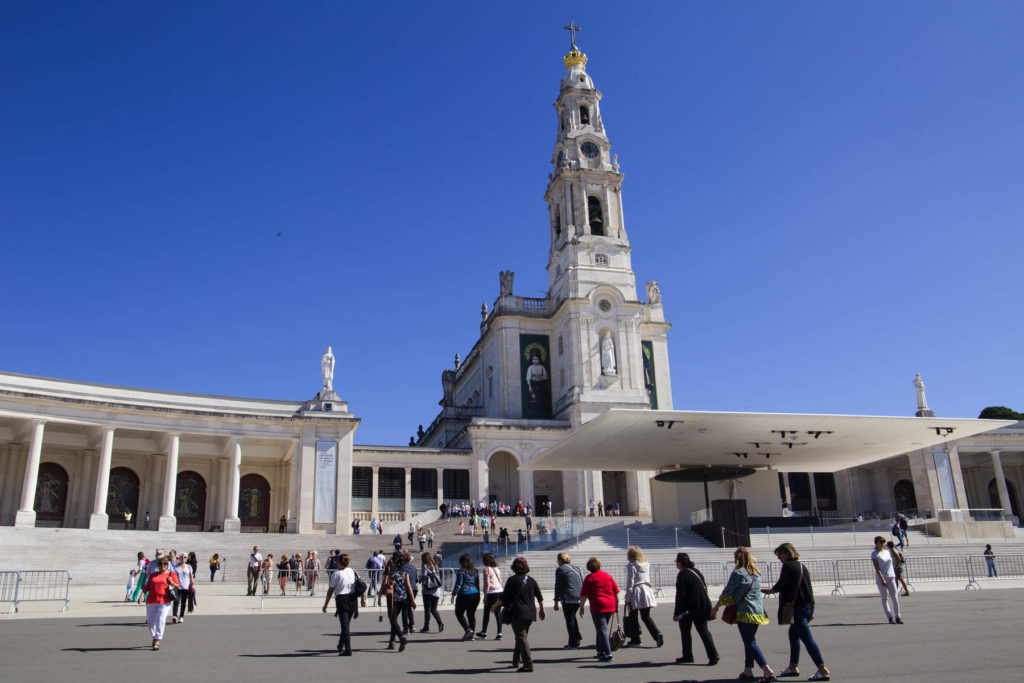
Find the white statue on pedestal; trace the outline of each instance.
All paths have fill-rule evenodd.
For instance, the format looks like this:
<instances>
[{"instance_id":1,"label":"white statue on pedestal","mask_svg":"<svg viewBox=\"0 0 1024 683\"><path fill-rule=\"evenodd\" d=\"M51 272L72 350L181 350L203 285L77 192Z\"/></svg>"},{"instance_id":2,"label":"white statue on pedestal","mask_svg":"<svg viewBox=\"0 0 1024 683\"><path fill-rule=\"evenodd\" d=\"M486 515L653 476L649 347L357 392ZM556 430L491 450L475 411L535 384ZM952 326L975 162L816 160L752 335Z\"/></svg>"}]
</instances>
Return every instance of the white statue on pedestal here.
<instances>
[{"instance_id":1,"label":"white statue on pedestal","mask_svg":"<svg viewBox=\"0 0 1024 683\"><path fill-rule=\"evenodd\" d=\"M928 410L928 407L925 394L925 386L922 380L920 373L917 373L913 382L916 391L917 401L917 409L920 411Z\"/></svg>"},{"instance_id":2,"label":"white statue on pedestal","mask_svg":"<svg viewBox=\"0 0 1024 683\"><path fill-rule=\"evenodd\" d=\"M326 352L322 357L321 362L322 374L323 382L322 393L326 394L332 392L333 377L335 364L335 358L329 345Z\"/></svg>"},{"instance_id":3,"label":"white statue on pedestal","mask_svg":"<svg viewBox=\"0 0 1024 683\"><path fill-rule=\"evenodd\" d=\"M610 331L606 330L601 341L601 361L602 375L611 376L616 376L615 351L614 342Z\"/></svg>"}]
</instances>

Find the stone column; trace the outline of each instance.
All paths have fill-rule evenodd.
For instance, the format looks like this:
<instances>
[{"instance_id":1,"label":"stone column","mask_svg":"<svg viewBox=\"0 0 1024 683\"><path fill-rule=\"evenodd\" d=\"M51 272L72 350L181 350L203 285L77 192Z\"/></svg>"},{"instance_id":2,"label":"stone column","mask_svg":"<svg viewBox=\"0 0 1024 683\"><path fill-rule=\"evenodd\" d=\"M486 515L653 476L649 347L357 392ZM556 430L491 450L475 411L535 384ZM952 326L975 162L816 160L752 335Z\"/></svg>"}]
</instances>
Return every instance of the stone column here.
<instances>
[{"instance_id":1,"label":"stone column","mask_svg":"<svg viewBox=\"0 0 1024 683\"><path fill-rule=\"evenodd\" d=\"M300 466L299 462L302 444L301 438L293 441L291 465L289 471L289 496L287 518L288 518L287 529L289 533L293 533L297 532L298 526L297 513L299 505L299 484L301 476Z\"/></svg>"},{"instance_id":2,"label":"stone column","mask_svg":"<svg viewBox=\"0 0 1024 683\"><path fill-rule=\"evenodd\" d=\"M959 508L969 508L969 504L963 479L963 475L959 457L959 453L955 444L949 443L946 448L949 457L954 486Z\"/></svg>"},{"instance_id":3,"label":"stone column","mask_svg":"<svg viewBox=\"0 0 1024 683\"><path fill-rule=\"evenodd\" d=\"M533 471L528 471L518 470L519 480L519 490L524 509L528 504L535 505L534 488L534 475ZM534 509L534 516L538 512Z\"/></svg>"},{"instance_id":4,"label":"stone column","mask_svg":"<svg viewBox=\"0 0 1024 683\"><path fill-rule=\"evenodd\" d=\"M443 475L444 469L443 467L436 467L437 475L437 498L436 505L440 506L444 501Z\"/></svg>"},{"instance_id":5,"label":"stone column","mask_svg":"<svg viewBox=\"0 0 1024 683\"><path fill-rule=\"evenodd\" d=\"M20 443L11 443L7 445L8 456L4 481L2 489L2 498L0 498L0 512L5 516L13 516L17 509L15 501L16 485L20 463L24 446Z\"/></svg>"},{"instance_id":6,"label":"stone column","mask_svg":"<svg viewBox=\"0 0 1024 683\"><path fill-rule=\"evenodd\" d=\"M176 491L176 480L177 476L180 442L180 433L169 433L168 438L168 448L167 458L164 470L164 479L163 494L161 504L161 515L159 519L159 531L163 532L168 531L172 532L176 530L176 519L174 515L174 499Z\"/></svg>"},{"instance_id":7,"label":"stone column","mask_svg":"<svg viewBox=\"0 0 1024 683\"><path fill-rule=\"evenodd\" d=\"M35 527L36 515L34 508L34 504L45 424L44 420L33 420L30 444L25 466L22 487L20 505L15 518L15 527Z\"/></svg>"},{"instance_id":8,"label":"stone column","mask_svg":"<svg viewBox=\"0 0 1024 683\"><path fill-rule=\"evenodd\" d=\"M377 519L380 523L379 514L379 498L378 494L379 478L379 466L375 465L371 467L372 471L371 488L371 519Z\"/></svg>"},{"instance_id":9,"label":"stone column","mask_svg":"<svg viewBox=\"0 0 1024 683\"><path fill-rule=\"evenodd\" d=\"M226 515L225 511L226 491L226 477L225 472L227 464L227 460L223 458L217 458L212 463L212 488L214 504L210 514L207 519L207 526L209 527L216 524L217 519L223 520Z\"/></svg>"},{"instance_id":10,"label":"stone column","mask_svg":"<svg viewBox=\"0 0 1024 683\"><path fill-rule=\"evenodd\" d=\"M75 488L76 492L74 504L74 517L83 521L88 519L92 506L92 502L88 495L89 488L89 480L93 470L92 464L97 452L89 448L80 452L77 480Z\"/></svg>"},{"instance_id":11,"label":"stone column","mask_svg":"<svg viewBox=\"0 0 1024 683\"><path fill-rule=\"evenodd\" d=\"M106 530L108 526L108 516L106 512L106 505L108 490L114 431L114 427L104 427L103 432L98 464L96 474L92 511L89 521L89 528ZM139 510L139 514L144 517L144 510Z\"/></svg>"},{"instance_id":12,"label":"stone column","mask_svg":"<svg viewBox=\"0 0 1024 683\"><path fill-rule=\"evenodd\" d=\"M240 488L240 470L242 453L240 439L235 438L232 442L229 449L231 455L228 470L228 484L227 509L223 524L223 531L227 533L240 533L240 520L238 515Z\"/></svg>"},{"instance_id":13,"label":"stone column","mask_svg":"<svg viewBox=\"0 0 1024 683\"><path fill-rule=\"evenodd\" d=\"M404 518L407 520L412 517L412 499L411 474L412 468L408 467L404 467Z\"/></svg>"},{"instance_id":14,"label":"stone column","mask_svg":"<svg viewBox=\"0 0 1024 683\"><path fill-rule=\"evenodd\" d=\"M1001 464L1000 450L992 450L991 455L992 461L1000 504L1004 511L1007 519L1011 517L1013 513L1011 507L1010 498L1004 471Z\"/></svg>"},{"instance_id":15,"label":"stone column","mask_svg":"<svg viewBox=\"0 0 1024 683\"><path fill-rule=\"evenodd\" d=\"M159 497L162 490L161 483L161 473L164 468L165 455L160 453L155 453L150 455L150 474L148 478L148 492L146 509L143 513L147 510L160 512L161 507Z\"/></svg>"}]
</instances>

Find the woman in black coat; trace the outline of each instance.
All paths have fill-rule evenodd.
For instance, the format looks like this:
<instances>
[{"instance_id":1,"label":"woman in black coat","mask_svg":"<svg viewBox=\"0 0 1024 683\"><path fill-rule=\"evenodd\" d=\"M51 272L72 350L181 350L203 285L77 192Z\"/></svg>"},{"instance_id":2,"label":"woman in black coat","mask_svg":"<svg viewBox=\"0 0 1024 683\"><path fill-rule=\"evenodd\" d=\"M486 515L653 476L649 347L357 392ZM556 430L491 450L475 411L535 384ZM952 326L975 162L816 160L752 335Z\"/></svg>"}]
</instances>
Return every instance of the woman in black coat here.
<instances>
[{"instance_id":1,"label":"woman in black coat","mask_svg":"<svg viewBox=\"0 0 1024 683\"><path fill-rule=\"evenodd\" d=\"M712 637L707 626L708 618L711 611L711 602L708 594L704 577L686 553L678 553L675 564L679 570L676 581L676 593L673 619L678 622L681 635L683 655L675 661L682 663L694 663L692 646L691 627L695 628L701 639L709 660L708 665L713 666L719 662L719 656Z\"/></svg>"},{"instance_id":2,"label":"woman in black coat","mask_svg":"<svg viewBox=\"0 0 1024 683\"><path fill-rule=\"evenodd\" d=\"M533 672L533 662L528 639L528 633L531 625L539 617L542 621L545 617L542 594L536 581L528 575L530 568L525 558L517 556L510 565L514 575L508 579L504 587L502 595L495 603L493 610L496 616L500 614L511 626L515 636L515 647L513 655L513 664L519 672Z\"/></svg>"}]
</instances>

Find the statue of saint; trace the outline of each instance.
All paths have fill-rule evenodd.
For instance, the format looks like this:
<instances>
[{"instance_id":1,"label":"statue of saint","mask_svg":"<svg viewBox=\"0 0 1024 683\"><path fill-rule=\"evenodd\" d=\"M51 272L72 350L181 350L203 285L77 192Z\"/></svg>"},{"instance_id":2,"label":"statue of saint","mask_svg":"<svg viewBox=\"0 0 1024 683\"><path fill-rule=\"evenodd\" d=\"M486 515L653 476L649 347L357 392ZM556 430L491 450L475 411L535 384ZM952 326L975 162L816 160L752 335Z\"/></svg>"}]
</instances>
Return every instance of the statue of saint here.
<instances>
[{"instance_id":1,"label":"statue of saint","mask_svg":"<svg viewBox=\"0 0 1024 683\"><path fill-rule=\"evenodd\" d=\"M510 270L506 271L500 271L499 275L500 285L500 296L511 296L513 292L513 288L514 272Z\"/></svg>"},{"instance_id":2,"label":"statue of saint","mask_svg":"<svg viewBox=\"0 0 1024 683\"><path fill-rule=\"evenodd\" d=\"M649 304L660 304L662 299L660 289L656 281L651 281L646 284L646 288Z\"/></svg>"},{"instance_id":3,"label":"statue of saint","mask_svg":"<svg viewBox=\"0 0 1024 683\"><path fill-rule=\"evenodd\" d=\"M925 393L925 386L921 378L920 373L917 373L913 382L916 391L917 401L917 407L919 411L929 410L928 409Z\"/></svg>"},{"instance_id":4,"label":"statue of saint","mask_svg":"<svg viewBox=\"0 0 1024 683\"><path fill-rule=\"evenodd\" d=\"M321 362L323 385L322 389L324 393L333 391L332 387L335 363L335 358L329 345L326 352L322 357Z\"/></svg>"},{"instance_id":5,"label":"statue of saint","mask_svg":"<svg viewBox=\"0 0 1024 683\"><path fill-rule=\"evenodd\" d=\"M601 341L601 361L602 375L611 376L616 376L615 351L614 342L610 331L606 330Z\"/></svg>"}]
</instances>

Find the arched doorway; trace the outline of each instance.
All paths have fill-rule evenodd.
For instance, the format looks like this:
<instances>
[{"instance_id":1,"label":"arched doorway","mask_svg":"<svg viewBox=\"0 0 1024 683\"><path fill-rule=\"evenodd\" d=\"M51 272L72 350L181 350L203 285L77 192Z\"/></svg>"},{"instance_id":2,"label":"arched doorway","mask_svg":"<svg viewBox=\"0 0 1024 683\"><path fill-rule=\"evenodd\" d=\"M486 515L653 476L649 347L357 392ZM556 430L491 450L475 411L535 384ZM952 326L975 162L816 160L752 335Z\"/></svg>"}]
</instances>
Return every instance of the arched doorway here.
<instances>
[{"instance_id":1,"label":"arched doorway","mask_svg":"<svg viewBox=\"0 0 1024 683\"><path fill-rule=\"evenodd\" d=\"M270 500L270 485L265 478L257 474L249 474L241 477L238 515L243 529L268 531Z\"/></svg>"},{"instance_id":2,"label":"arched doorway","mask_svg":"<svg viewBox=\"0 0 1024 683\"><path fill-rule=\"evenodd\" d=\"M997 483L994 478L988 483L988 491L990 506L994 509L1002 509L999 496ZM1013 483L1007 480L1006 484L1010 500L1011 513L1020 519L1020 515L1017 496Z\"/></svg>"},{"instance_id":3,"label":"arched doorway","mask_svg":"<svg viewBox=\"0 0 1024 683\"><path fill-rule=\"evenodd\" d=\"M507 452L499 452L492 455L488 462L488 500L506 503L514 507L520 499L518 462L512 454ZM523 501L524 506L531 501Z\"/></svg>"},{"instance_id":4,"label":"arched doorway","mask_svg":"<svg viewBox=\"0 0 1024 683\"><path fill-rule=\"evenodd\" d=\"M603 500L594 502L602 502L607 515L609 510L613 510L615 503L619 503L621 513L626 514L632 514L628 504L626 481L626 473L623 471L604 471L602 475Z\"/></svg>"},{"instance_id":5,"label":"arched doorway","mask_svg":"<svg viewBox=\"0 0 1024 683\"><path fill-rule=\"evenodd\" d=\"M905 479L901 479L894 484L893 493L896 510L902 512L917 510L917 504L915 490L913 483Z\"/></svg>"},{"instance_id":6,"label":"arched doorway","mask_svg":"<svg viewBox=\"0 0 1024 683\"><path fill-rule=\"evenodd\" d=\"M51 462L40 464L34 506L37 524L42 521L44 526L63 526L66 507L69 477L63 467Z\"/></svg>"},{"instance_id":7,"label":"arched doorway","mask_svg":"<svg viewBox=\"0 0 1024 683\"><path fill-rule=\"evenodd\" d=\"M203 477L194 471L184 471L177 475L174 509L177 530L191 530L182 527L187 527L202 531L204 527L205 519L207 485Z\"/></svg>"},{"instance_id":8,"label":"arched doorway","mask_svg":"<svg viewBox=\"0 0 1024 683\"><path fill-rule=\"evenodd\" d=\"M546 515L546 502L551 501L551 510L553 514L563 511L565 507L563 494L562 475L561 471L535 471L533 475L534 481L534 508L538 515Z\"/></svg>"},{"instance_id":9,"label":"arched doorway","mask_svg":"<svg viewBox=\"0 0 1024 683\"><path fill-rule=\"evenodd\" d=\"M110 523L115 528L123 528L125 511L131 511L133 519L132 524L134 527L138 518L139 487L139 478L133 470L125 467L116 467L111 470L109 479L106 512Z\"/></svg>"}]
</instances>

